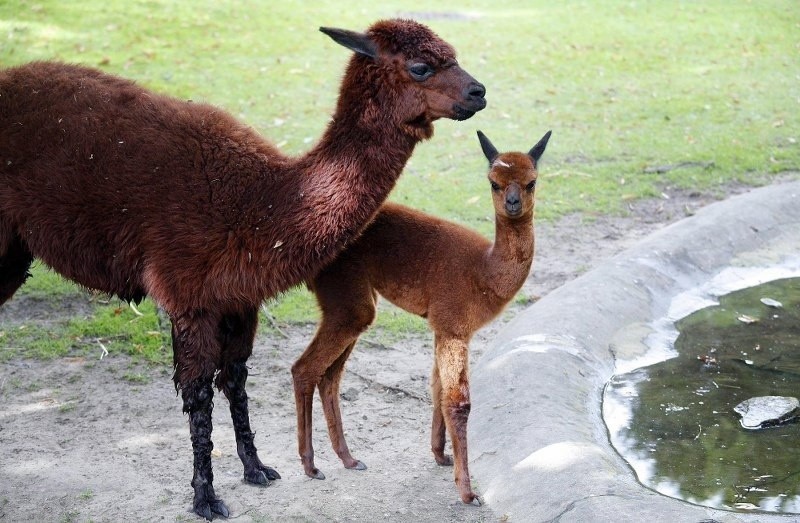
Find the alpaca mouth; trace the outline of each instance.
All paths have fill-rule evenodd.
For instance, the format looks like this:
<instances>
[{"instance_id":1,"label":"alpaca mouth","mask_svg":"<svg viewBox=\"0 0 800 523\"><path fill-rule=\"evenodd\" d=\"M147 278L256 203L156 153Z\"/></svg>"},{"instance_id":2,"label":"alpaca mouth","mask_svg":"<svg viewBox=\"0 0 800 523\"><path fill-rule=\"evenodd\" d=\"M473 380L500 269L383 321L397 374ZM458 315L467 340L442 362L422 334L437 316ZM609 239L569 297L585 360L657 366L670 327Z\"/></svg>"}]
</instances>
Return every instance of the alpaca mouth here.
<instances>
[{"instance_id":1,"label":"alpaca mouth","mask_svg":"<svg viewBox=\"0 0 800 523\"><path fill-rule=\"evenodd\" d=\"M506 213L509 218L514 218L520 216L522 213L522 205L510 205L506 204L505 209Z\"/></svg>"},{"instance_id":2,"label":"alpaca mouth","mask_svg":"<svg viewBox=\"0 0 800 523\"><path fill-rule=\"evenodd\" d=\"M458 121L463 121L469 119L477 112L485 108L486 106L486 99L481 97L482 98L476 98L470 101L470 108L459 104L454 104L453 109L453 114L452 119Z\"/></svg>"}]
</instances>

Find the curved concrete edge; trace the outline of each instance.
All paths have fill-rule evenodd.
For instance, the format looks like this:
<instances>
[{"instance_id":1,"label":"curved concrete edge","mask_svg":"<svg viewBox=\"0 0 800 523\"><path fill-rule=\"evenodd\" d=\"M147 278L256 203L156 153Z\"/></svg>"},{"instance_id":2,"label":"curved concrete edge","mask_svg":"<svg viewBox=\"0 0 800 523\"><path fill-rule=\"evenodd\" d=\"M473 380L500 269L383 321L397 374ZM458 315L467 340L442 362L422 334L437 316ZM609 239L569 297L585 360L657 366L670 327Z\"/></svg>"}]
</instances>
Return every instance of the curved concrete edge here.
<instances>
[{"instance_id":1,"label":"curved concrete edge","mask_svg":"<svg viewBox=\"0 0 800 523\"><path fill-rule=\"evenodd\" d=\"M673 296L697 288L731 265L766 266L800 254L800 181L757 189L709 206L692 216L654 233L639 244L553 292L521 313L505 328L474 367L471 382L472 408L469 424L470 466L476 489L497 515L516 521L698 521L711 519L721 522L788 520L797 516L734 513L702 507L666 497L640 485L629 466L611 447L602 417L602 392L615 370L614 344L624 338L643 338L647 329L631 329L665 316Z\"/></svg>"}]
</instances>

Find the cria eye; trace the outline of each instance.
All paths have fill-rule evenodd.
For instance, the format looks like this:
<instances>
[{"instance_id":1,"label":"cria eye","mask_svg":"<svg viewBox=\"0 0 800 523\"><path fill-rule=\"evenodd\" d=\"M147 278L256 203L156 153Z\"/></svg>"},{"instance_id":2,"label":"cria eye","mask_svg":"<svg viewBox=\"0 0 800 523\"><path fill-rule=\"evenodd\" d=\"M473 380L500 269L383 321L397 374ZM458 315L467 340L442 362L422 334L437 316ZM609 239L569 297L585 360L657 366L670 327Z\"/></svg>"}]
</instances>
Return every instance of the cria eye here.
<instances>
[{"instance_id":1,"label":"cria eye","mask_svg":"<svg viewBox=\"0 0 800 523\"><path fill-rule=\"evenodd\" d=\"M493 191L497 191L500 190L500 185L493 181L490 181L491 187Z\"/></svg>"},{"instance_id":2,"label":"cria eye","mask_svg":"<svg viewBox=\"0 0 800 523\"><path fill-rule=\"evenodd\" d=\"M526 190L528 191L532 191L534 188L536 184L536 182L535 180L530 182L526 185Z\"/></svg>"}]
</instances>

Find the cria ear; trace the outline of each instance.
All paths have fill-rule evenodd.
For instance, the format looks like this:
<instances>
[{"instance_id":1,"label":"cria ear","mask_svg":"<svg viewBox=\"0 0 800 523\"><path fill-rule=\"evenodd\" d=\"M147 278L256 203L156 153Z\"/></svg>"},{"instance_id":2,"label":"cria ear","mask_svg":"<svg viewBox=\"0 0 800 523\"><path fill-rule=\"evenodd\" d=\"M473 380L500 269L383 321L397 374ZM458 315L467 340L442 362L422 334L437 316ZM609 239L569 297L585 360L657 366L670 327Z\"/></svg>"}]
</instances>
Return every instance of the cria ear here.
<instances>
[{"instance_id":1,"label":"cria ear","mask_svg":"<svg viewBox=\"0 0 800 523\"><path fill-rule=\"evenodd\" d=\"M552 132L553 131L548 131L533 148L529 151L528 155L536 162L537 162L544 152Z\"/></svg>"},{"instance_id":2,"label":"cria ear","mask_svg":"<svg viewBox=\"0 0 800 523\"><path fill-rule=\"evenodd\" d=\"M343 29L320 27L320 31L329 36L335 41L341 45L361 55L376 59L377 53L377 47L373 41L365 34Z\"/></svg>"},{"instance_id":3,"label":"cria ear","mask_svg":"<svg viewBox=\"0 0 800 523\"><path fill-rule=\"evenodd\" d=\"M498 155L499 154L497 150L486 136L478 129L477 133L481 146L482 150L490 165L491 165Z\"/></svg>"}]
</instances>

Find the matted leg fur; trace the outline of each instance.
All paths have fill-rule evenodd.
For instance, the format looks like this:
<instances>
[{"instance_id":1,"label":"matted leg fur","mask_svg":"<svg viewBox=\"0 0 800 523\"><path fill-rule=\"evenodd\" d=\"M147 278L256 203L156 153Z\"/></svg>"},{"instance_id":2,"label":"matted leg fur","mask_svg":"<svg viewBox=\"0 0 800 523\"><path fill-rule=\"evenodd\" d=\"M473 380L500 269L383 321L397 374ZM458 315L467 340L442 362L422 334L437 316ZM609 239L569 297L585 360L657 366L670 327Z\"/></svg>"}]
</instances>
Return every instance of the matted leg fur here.
<instances>
[{"instance_id":1,"label":"matted leg fur","mask_svg":"<svg viewBox=\"0 0 800 523\"><path fill-rule=\"evenodd\" d=\"M188 414L193 453L193 477L191 483L194 490L193 509L196 514L210 521L215 513L228 518L229 511L224 502L215 495L213 484L213 475L211 459L212 443L213 378L219 359L219 347L214 337L214 318L201 311L196 311L189 315L172 317L172 336L175 373L173 378L182 395L184 412Z\"/></svg>"},{"instance_id":2,"label":"matted leg fur","mask_svg":"<svg viewBox=\"0 0 800 523\"><path fill-rule=\"evenodd\" d=\"M252 352L257 323L257 309L253 308L240 315L225 316L220 324L223 364L216 382L219 389L223 391L228 400L237 444L237 452L243 464L244 470L244 479L249 483L267 486L272 481L281 478L280 474L272 468L263 464L259 458L254 443L255 434L250 427L246 381L248 374L246 362Z\"/></svg>"},{"instance_id":3,"label":"matted leg fur","mask_svg":"<svg viewBox=\"0 0 800 523\"><path fill-rule=\"evenodd\" d=\"M183 409L189 416L190 431L194 457L193 477L191 484L194 489L193 511L208 520L212 520L212 513L218 514L224 517L229 517L229 510L221 499L216 497L213 487L213 473L211 463L211 453L213 446L211 439L212 425L213 393L211 378L204 380L198 380L182 387Z\"/></svg>"}]
</instances>

